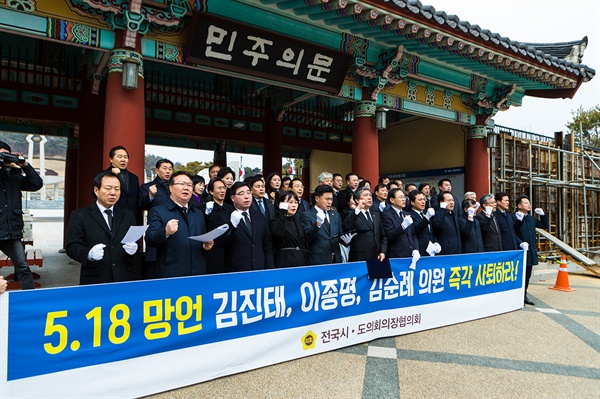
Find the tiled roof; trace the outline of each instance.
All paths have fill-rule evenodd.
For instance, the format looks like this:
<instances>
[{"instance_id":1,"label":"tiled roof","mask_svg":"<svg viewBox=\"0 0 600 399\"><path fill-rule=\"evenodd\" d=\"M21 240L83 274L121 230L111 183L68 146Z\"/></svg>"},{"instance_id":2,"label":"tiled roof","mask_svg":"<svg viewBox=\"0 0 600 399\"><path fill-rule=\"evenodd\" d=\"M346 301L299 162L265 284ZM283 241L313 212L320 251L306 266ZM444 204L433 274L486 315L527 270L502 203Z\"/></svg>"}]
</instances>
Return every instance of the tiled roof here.
<instances>
[{"instance_id":1,"label":"tiled roof","mask_svg":"<svg viewBox=\"0 0 600 399\"><path fill-rule=\"evenodd\" d=\"M553 66L577 75L584 74L589 80L595 76L595 70L581 63L582 52L580 47L573 51L578 53L577 57L568 57L574 46L584 43L583 50L587 44L587 37L580 41L560 43L536 44L519 42L482 28L478 25L472 25L467 21L462 21L455 15L448 15L443 11L436 11L433 6L423 5L419 0L391 0L397 7L408 10L415 14L435 21L440 25L446 25L451 28L472 36L477 39L491 42L517 54L534 59L549 66ZM572 45L566 54L568 44Z\"/></svg>"}]
</instances>

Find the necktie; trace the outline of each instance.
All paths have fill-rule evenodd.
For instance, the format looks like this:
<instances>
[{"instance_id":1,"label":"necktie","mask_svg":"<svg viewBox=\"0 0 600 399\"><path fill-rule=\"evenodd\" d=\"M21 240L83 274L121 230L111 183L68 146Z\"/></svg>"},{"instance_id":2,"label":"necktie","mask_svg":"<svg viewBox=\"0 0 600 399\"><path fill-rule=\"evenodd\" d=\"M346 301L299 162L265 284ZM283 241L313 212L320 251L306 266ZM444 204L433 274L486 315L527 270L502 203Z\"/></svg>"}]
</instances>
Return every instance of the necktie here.
<instances>
[{"instance_id":1,"label":"necktie","mask_svg":"<svg viewBox=\"0 0 600 399\"><path fill-rule=\"evenodd\" d=\"M263 201L262 199L258 199L257 201L259 205L260 211L261 209L262 214L266 216L266 211L264 206Z\"/></svg>"},{"instance_id":2,"label":"necktie","mask_svg":"<svg viewBox=\"0 0 600 399\"><path fill-rule=\"evenodd\" d=\"M252 227L251 222L249 217L248 212L242 212L243 217L247 227L250 233L252 233Z\"/></svg>"},{"instance_id":3,"label":"necktie","mask_svg":"<svg viewBox=\"0 0 600 399\"><path fill-rule=\"evenodd\" d=\"M180 207L182 213L185 219L186 217L187 219L187 214L188 210L187 207Z\"/></svg>"},{"instance_id":4,"label":"necktie","mask_svg":"<svg viewBox=\"0 0 600 399\"><path fill-rule=\"evenodd\" d=\"M107 215L109 229L112 230L113 224L113 214L111 209L107 209L103 212Z\"/></svg>"},{"instance_id":5,"label":"necktie","mask_svg":"<svg viewBox=\"0 0 600 399\"><path fill-rule=\"evenodd\" d=\"M369 211L365 211L365 215L368 221L369 221L372 225L373 221L372 217Z\"/></svg>"}]
</instances>

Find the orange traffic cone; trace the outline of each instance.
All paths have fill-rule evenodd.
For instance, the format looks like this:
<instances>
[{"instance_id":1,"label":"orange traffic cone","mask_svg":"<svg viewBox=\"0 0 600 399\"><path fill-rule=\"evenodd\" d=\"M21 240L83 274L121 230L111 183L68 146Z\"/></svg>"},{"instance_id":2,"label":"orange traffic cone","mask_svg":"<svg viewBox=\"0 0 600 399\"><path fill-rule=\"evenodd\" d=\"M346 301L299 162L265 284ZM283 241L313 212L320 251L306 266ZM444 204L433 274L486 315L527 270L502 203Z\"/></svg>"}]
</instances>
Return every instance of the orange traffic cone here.
<instances>
[{"instance_id":1,"label":"orange traffic cone","mask_svg":"<svg viewBox=\"0 0 600 399\"><path fill-rule=\"evenodd\" d=\"M558 270L557 279L554 287L547 287L550 289L558 290L562 291L569 292L575 291L575 289L570 288L570 284L569 284L567 267L565 255L562 255L560 266Z\"/></svg>"}]
</instances>

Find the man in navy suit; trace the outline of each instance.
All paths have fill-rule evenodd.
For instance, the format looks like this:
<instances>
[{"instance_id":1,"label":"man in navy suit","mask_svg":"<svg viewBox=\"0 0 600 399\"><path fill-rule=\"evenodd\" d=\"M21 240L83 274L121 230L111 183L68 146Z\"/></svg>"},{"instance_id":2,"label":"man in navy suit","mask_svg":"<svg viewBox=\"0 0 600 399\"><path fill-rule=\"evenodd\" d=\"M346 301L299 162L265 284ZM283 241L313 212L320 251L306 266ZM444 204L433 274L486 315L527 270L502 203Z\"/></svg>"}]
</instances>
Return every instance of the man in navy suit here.
<instances>
[{"instance_id":1,"label":"man in navy suit","mask_svg":"<svg viewBox=\"0 0 600 399\"><path fill-rule=\"evenodd\" d=\"M262 212L251 209L253 199L249 185L243 182L235 182L230 189L232 203L235 209L231 211L219 213L217 225L228 224L230 229L224 234L215 240L217 246L225 249L225 272L231 272L270 269L274 268L274 259L272 245L272 239L267 221Z\"/></svg>"},{"instance_id":2,"label":"man in navy suit","mask_svg":"<svg viewBox=\"0 0 600 399\"><path fill-rule=\"evenodd\" d=\"M388 190L386 184L378 184L375 189L373 196L373 204L370 211L376 212L380 214L390 206L387 201L388 194Z\"/></svg>"},{"instance_id":3,"label":"man in navy suit","mask_svg":"<svg viewBox=\"0 0 600 399\"><path fill-rule=\"evenodd\" d=\"M275 209L271 201L265 195L265 183L262 176L258 175L260 176L255 176L249 179L248 183L251 189L253 199L252 202L251 209L260 212L264 216L267 221L268 225L275 216Z\"/></svg>"},{"instance_id":4,"label":"man in navy suit","mask_svg":"<svg viewBox=\"0 0 600 399\"><path fill-rule=\"evenodd\" d=\"M421 192L417 191L413 191L408 195L411 205L411 209L408 213L412 217L414 229L418 239L420 256L427 256L431 255L427 251L430 242L433 244L438 242L433 233L433 229L430 223L430 219L434 214L435 212L433 208L425 209L427 201L425 195Z\"/></svg>"},{"instance_id":5,"label":"man in navy suit","mask_svg":"<svg viewBox=\"0 0 600 399\"><path fill-rule=\"evenodd\" d=\"M454 201L454 196L448 191L438 194L437 199L439 208L431 218L431 222L434 229L434 233L441 247L441 254L459 254L462 250L461 236L459 222L454 210L457 205Z\"/></svg>"},{"instance_id":6,"label":"man in navy suit","mask_svg":"<svg viewBox=\"0 0 600 399\"><path fill-rule=\"evenodd\" d=\"M381 220L380 213L371 211L373 201L371 192L367 188L363 187L357 189L354 193L354 198L357 205L353 212L350 212L343 222L343 227L345 231L349 231L356 230L356 235L354 235L350 242L349 261L364 261L377 258L382 262L385 258L385 254L387 250L388 242Z\"/></svg>"},{"instance_id":7,"label":"man in navy suit","mask_svg":"<svg viewBox=\"0 0 600 399\"><path fill-rule=\"evenodd\" d=\"M155 206L166 203L170 197L169 180L172 174L173 168L173 163L167 159L161 159L156 162L156 170L155 168L156 177L153 181L143 184L140 188L138 199L139 208L143 211L148 211ZM144 258L143 278L156 278L156 249L148 244L146 250Z\"/></svg>"},{"instance_id":8,"label":"man in navy suit","mask_svg":"<svg viewBox=\"0 0 600 399\"><path fill-rule=\"evenodd\" d=\"M338 212L331 210L331 206L333 199L333 187L326 185L318 185L314 192L315 207L301 214L301 222L309 247L308 263L314 265L336 263L342 263L342 258L339 243L344 242L342 236L342 222ZM348 245L349 240L344 243ZM345 236L347 240L349 236Z\"/></svg>"},{"instance_id":9,"label":"man in navy suit","mask_svg":"<svg viewBox=\"0 0 600 399\"><path fill-rule=\"evenodd\" d=\"M105 172L96 176L94 180L94 191L97 201L89 206L78 209L72 212L66 234L66 250L69 257L81 263L80 280L80 285L117 282L133 280L135 276L134 271L134 257L138 247L136 243L120 244L130 227L136 223L134 214L129 210L121 207L115 206L120 196L120 188L121 182L118 176L111 172Z\"/></svg>"},{"instance_id":10,"label":"man in navy suit","mask_svg":"<svg viewBox=\"0 0 600 399\"><path fill-rule=\"evenodd\" d=\"M497 203L493 194L486 194L481 197L480 201L483 211L476 215L476 217L479 221L481 226L484 251L488 252L501 251L502 249L502 240L499 226L494 213L497 207Z\"/></svg>"},{"instance_id":11,"label":"man in navy suit","mask_svg":"<svg viewBox=\"0 0 600 399\"><path fill-rule=\"evenodd\" d=\"M297 195L299 199L298 210L296 214L299 215L306 211L310 210L310 203L302 198L304 191L304 186L301 179L295 178L290 182L290 189Z\"/></svg>"},{"instance_id":12,"label":"man in navy suit","mask_svg":"<svg viewBox=\"0 0 600 399\"><path fill-rule=\"evenodd\" d=\"M186 172L180 171L173 174L169 180L170 192L170 197L165 203L151 207L148 218L148 229L146 235L146 242L156 248L157 253L156 260L156 272L158 278L179 277L205 274L207 269L205 251L210 250L215 242L211 241L203 243L195 240L190 240L189 237L203 234L207 232L203 212L197 207L188 205L192 197L193 189L192 177Z\"/></svg>"},{"instance_id":13,"label":"man in navy suit","mask_svg":"<svg viewBox=\"0 0 600 399\"><path fill-rule=\"evenodd\" d=\"M536 233L536 228L548 229L549 225L549 221L548 217L541 208L535 208L534 213L538 215L540 219L535 218L528 213L531 211L531 204L528 196L522 196L516 199L517 210L514 215L516 219L515 224L516 234L523 242L528 244L526 264L525 291L524 304L535 305L527 296L527 290L532 272L533 266L538 264L538 259Z\"/></svg>"},{"instance_id":14,"label":"man in navy suit","mask_svg":"<svg viewBox=\"0 0 600 399\"><path fill-rule=\"evenodd\" d=\"M415 257L418 259L420 257L418 240L414 229L412 217L403 210L406 205L406 196L400 188L394 188L388 192L388 200L392 206L382 213L382 221L388 240L388 246L387 257L392 258Z\"/></svg>"},{"instance_id":15,"label":"man in navy suit","mask_svg":"<svg viewBox=\"0 0 600 399\"><path fill-rule=\"evenodd\" d=\"M503 192L499 192L495 196L497 204L497 209L494 213L495 216L500 229L500 233L502 242L502 250L518 250L522 241L517 237L515 229L515 216L509 212L510 201L507 193Z\"/></svg>"}]
</instances>

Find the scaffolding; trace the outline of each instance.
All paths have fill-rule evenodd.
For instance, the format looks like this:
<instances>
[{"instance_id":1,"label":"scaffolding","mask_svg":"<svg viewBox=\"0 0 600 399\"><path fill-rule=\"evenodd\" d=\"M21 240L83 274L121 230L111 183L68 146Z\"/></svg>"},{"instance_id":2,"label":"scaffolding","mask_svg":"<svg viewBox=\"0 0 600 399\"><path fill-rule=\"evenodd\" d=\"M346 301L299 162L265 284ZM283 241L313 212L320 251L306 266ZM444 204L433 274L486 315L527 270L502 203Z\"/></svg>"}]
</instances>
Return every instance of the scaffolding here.
<instances>
[{"instance_id":1,"label":"scaffolding","mask_svg":"<svg viewBox=\"0 0 600 399\"><path fill-rule=\"evenodd\" d=\"M582 145L572 134L556 133L554 138L497 125L493 130L498 136L498 145L490 150L491 184L492 192L505 191L513 199L525 194L530 198L533 208L540 207L548 214L550 221L549 232L557 238L588 256L600 255L600 149ZM542 252L551 252L557 250L549 240L541 239L538 246Z\"/></svg>"}]
</instances>

